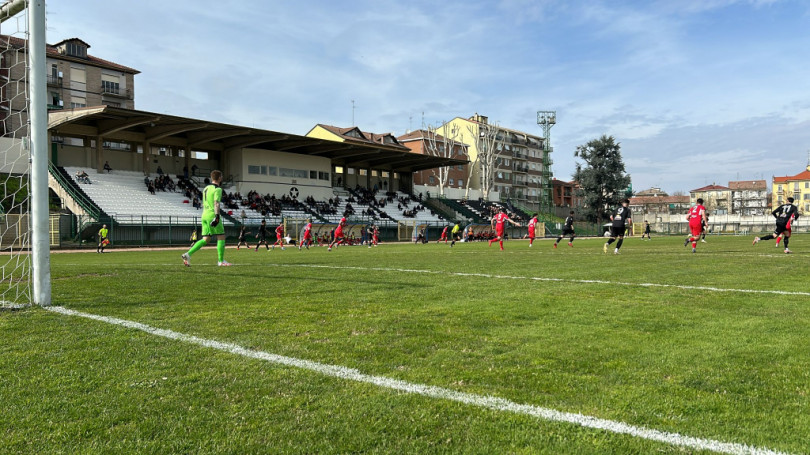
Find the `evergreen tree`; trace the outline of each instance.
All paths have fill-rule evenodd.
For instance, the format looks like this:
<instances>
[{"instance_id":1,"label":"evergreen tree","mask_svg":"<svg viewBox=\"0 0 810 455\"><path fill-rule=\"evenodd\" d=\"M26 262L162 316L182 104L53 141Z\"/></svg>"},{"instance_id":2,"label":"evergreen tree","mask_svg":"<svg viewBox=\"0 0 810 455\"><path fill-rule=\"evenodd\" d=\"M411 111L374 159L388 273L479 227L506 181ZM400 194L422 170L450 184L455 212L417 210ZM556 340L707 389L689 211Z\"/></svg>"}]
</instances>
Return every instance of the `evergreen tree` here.
<instances>
[{"instance_id":1,"label":"evergreen tree","mask_svg":"<svg viewBox=\"0 0 810 455\"><path fill-rule=\"evenodd\" d=\"M581 186L580 195L583 201L582 213L588 220L597 222L601 225L603 220L609 217L611 210L617 206L627 197L625 191L629 188L631 180L630 175L625 173L625 167L621 157L620 144L615 141L614 137L604 135L600 138L592 140L586 144L578 146L575 152L575 157L583 159L584 163L577 163L574 178Z\"/></svg>"}]
</instances>

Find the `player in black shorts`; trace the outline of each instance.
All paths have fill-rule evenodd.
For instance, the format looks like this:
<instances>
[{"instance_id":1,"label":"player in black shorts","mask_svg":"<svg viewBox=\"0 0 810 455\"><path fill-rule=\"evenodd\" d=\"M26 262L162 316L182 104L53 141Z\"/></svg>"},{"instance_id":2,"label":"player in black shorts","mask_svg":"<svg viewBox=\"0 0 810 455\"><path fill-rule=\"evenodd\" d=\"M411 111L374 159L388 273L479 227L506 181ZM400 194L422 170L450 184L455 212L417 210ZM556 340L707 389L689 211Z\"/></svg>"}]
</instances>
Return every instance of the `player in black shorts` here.
<instances>
[{"instance_id":1,"label":"player in black shorts","mask_svg":"<svg viewBox=\"0 0 810 455\"><path fill-rule=\"evenodd\" d=\"M238 242L236 247L238 250L243 243L246 247L246 248L250 249L250 247L246 242L246 235L251 233L249 232L251 231L246 231L246 227L247 226L243 225L240 227L240 231L238 237Z\"/></svg>"},{"instance_id":2,"label":"player in black shorts","mask_svg":"<svg viewBox=\"0 0 810 455\"><path fill-rule=\"evenodd\" d=\"M263 243L268 251L270 248L267 240L268 234L266 223L266 219L262 219L260 227L258 232L255 237L259 239L255 248L255 251L258 251L259 248Z\"/></svg>"},{"instance_id":3,"label":"player in black shorts","mask_svg":"<svg viewBox=\"0 0 810 455\"><path fill-rule=\"evenodd\" d=\"M565 220L564 226L559 236L556 240L554 244L554 248L557 248L557 244L561 241L562 238L566 236L570 236L568 244L569 247L573 247L573 242L575 237L575 233L573 225L574 219L574 211L571 211L569 215Z\"/></svg>"},{"instance_id":4,"label":"player in black shorts","mask_svg":"<svg viewBox=\"0 0 810 455\"><path fill-rule=\"evenodd\" d=\"M651 240L651 228L649 222L645 220L644 223L644 229L643 233L641 237L642 241L645 237L649 240Z\"/></svg>"},{"instance_id":5,"label":"player in black shorts","mask_svg":"<svg viewBox=\"0 0 810 455\"><path fill-rule=\"evenodd\" d=\"M619 238L614 251L614 254L619 254L619 250L622 246L625 232L628 227L632 226L631 212L629 208L629 199L622 200L622 206L616 209L611 217L612 224L611 227L611 235L609 240L603 245L603 252L607 253L609 245L610 245Z\"/></svg>"},{"instance_id":6,"label":"player in black shorts","mask_svg":"<svg viewBox=\"0 0 810 455\"><path fill-rule=\"evenodd\" d=\"M791 253L788 247L789 239L791 235L792 223L800 216L797 207L793 204L794 200L791 196L787 198L788 203L780 206L771 213L776 219L776 228L773 234L762 237L755 237L752 245L756 245L759 241L777 238L777 246L780 236L784 238L784 252L787 254Z\"/></svg>"},{"instance_id":7,"label":"player in black shorts","mask_svg":"<svg viewBox=\"0 0 810 455\"><path fill-rule=\"evenodd\" d=\"M706 243L705 237L708 230L709 215L710 214L706 213L705 219L701 221L702 227L701 237L701 241L702 243Z\"/></svg>"}]
</instances>

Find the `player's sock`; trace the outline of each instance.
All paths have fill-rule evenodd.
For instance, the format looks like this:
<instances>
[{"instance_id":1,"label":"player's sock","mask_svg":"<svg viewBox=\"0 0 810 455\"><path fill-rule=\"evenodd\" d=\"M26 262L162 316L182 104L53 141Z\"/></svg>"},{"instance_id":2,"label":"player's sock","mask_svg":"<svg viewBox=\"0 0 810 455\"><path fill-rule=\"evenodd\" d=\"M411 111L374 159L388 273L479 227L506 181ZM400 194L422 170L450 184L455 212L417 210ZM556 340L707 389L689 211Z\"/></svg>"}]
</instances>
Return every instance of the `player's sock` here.
<instances>
[{"instance_id":1,"label":"player's sock","mask_svg":"<svg viewBox=\"0 0 810 455\"><path fill-rule=\"evenodd\" d=\"M605 244L610 245L617 239L614 238L610 238L607 242L607 243Z\"/></svg>"},{"instance_id":2,"label":"player's sock","mask_svg":"<svg viewBox=\"0 0 810 455\"><path fill-rule=\"evenodd\" d=\"M693 250L696 249L696 242L697 244L696 240L692 242L692 246Z\"/></svg>"},{"instance_id":3,"label":"player's sock","mask_svg":"<svg viewBox=\"0 0 810 455\"><path fill-rule=\"evenodd\" d=\"M190 256L207 244L207 241L204 239L202 239L198 241L189 249L190 250L186 253Z\"/></svg>"},{"instance_id":4,"label":"player's sock","mask_svg":"<svg viewBox=\"0 0 810 455\"><path fill-rule=\"evenodd\" d=\"M500 249L503 249L503 240L499 240L499 243Z\"/></svg>"},{"instance_id":5,"label":"player's sock","mask_svg":"<svg viewBox=\"0 0 810 455\"><path fill-rule=\"evenodd\" d=\"M224 239L222 240L217 240L217 242L218 262L223 262L224 260L225 246L225 241Z\"/></svg>"},{"instance_id":6,"label":"player's sock","mask_svg":"<svg viewBox=\"0 0 810 455\"><path fill-rule=\"evenodd\" d=\"M776 237L776 246L778 247L782 237ZM785 240L787 245L787 238Z\"/></svg>"},{"instance_id":7,"label":"player's sock","mask_svg":"<svg viewBox=\"0 0 810 455\"><path fill-rule=\"evenodd\" d=\"M790 238L786 237L784 239L784 247L787 251L788 247L789 239Z\"/></svg>"},{"instance_id":8,"label":"player's sock","mask_svg":"<svg viewBox=\"0 0 810 455\"><path fill-rule=\"evenodd\" d=\"M617 250L620 249L623 243L623 238L620 238L617 243L616 248Z\"/></svg>"},{"instance_id":9,"label":"player's sock","mask_svg":"<svg viewBox=\"0 0 810 455\"><path fill-rule=\"evenodd\" d=\"M775 238L774 235L770 234L759 238L760 241L766 240L770 240Z\"/></svg>"},{"instance_id":10,"label":"player's sock","mask_svg":"<svg viewBox=\"0 0 810 455\"><path fill-rule=\"evenodd\" d=\"M561 241L559 240L562 240L562 236L558 237L555 243L557 244Z\"/></svg>"}]
</instances>

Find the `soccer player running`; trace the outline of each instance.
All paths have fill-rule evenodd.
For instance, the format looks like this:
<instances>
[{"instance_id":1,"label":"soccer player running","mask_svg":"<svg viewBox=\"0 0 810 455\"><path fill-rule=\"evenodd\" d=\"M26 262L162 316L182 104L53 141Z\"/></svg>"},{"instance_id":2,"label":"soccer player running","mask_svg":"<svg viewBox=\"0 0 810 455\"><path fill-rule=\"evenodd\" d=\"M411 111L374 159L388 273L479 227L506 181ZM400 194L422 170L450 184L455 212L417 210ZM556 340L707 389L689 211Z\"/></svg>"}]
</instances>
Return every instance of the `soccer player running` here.
<instances>
[{"instance_id":1,"label":"soccer player running","mask_svg":"<svg viewBox=\"0 0 810 455\"><path fill-rule=\"evenodd\" d=\"M618 239L618 241L614 250L614 254L620 254L618 250L622 247L625 232L628 227L632 226L631 212L629 208L629 198L622 201L621 206L616 209L610 218L612 222L611 228L611 236L607 242L603 245L603 252L607 253L609 246Z\"/></svg>"},{"instance_id":2,"label":"soccer player running","mask_svg":"<svg viewBox=\"0 0 810 455\"><path fill-rule=\"evenodd\" d=\"M503 240L505 227L505 223L508 222L520 228L520 224L515 222L509 218L506 213L504 208L501 208L497 214L493 217L492 221L492 225L496 232L496 237L489 241L490 248L493 242L497 240L500 246L500 250L503 251Z\"/></svg>"},{"instance_id":3,"label":"soccer player running","mask_svg":"<svg viewBox=\"0 0 810 455\"><path fill-rule=\"evenodd\" d=\"M109 244L108 237L108 229L106 224L104 224L97 234L98 238L97 253L104 253L104 248Z\"/></svg>"},{"instance_id":4,"label":"soccer player running","mask_svg":"<svg viewBox=\"0 0 810 455\"><path fill-rule=\"evenodd\" d=\"M797 207L793 204L794 200L791 196L787 198L788 203L780 206L771 213L776 219L776 228L773 234L762 237L755 237L752 245L756 245L759 241L764 240L777 239L777 247L781 236L784 240L784 252L787 254L791 253L788 246L792 228L792 223L800 216Z\"/></svg>"},{"instance_id":5,"label":"soccer player running","mask_svg":"<svg viewBox=\"0 0 810 455\"><path fill-rule=\"evenodd\" d=\"M246 235L251 233L249 232L251 231L246 231L246 227L247 226L243 225L240 227L240 231L238 237L238 242L236 248L236 249L240 249L240 247L243 243L246 247L246 248L250 249L250 247L246 242Z\"/></svg>"},{"instance_id":6,"label":"soccer player running","mask_svg":"<svg viewBox=\"0 0 810 455\"><path fill-rule=\"evenodd\" d=\"M336 228L334 232L334 237L332 241L328 247L328 251L331 251L333 246L342 244L345 240L343 231L343 227L345 226L347 221L345 215L341 219Z\"/></svg>"},{"instance_id":7,"label":"soccer player running","mask_svg":"<svg viewBox=\"0 0 810 455\"><path fill-rule=\"evenodd\" d=\"M696 249L697 241L700 237L704 228L703 226L707 219L706 209L703 205L703 199L698 197L696 205L690 208L686 218L689 224L691 235L684 240L684 247L690 242L692 243L692 252L695 253Z\"/></svg>"},{"instance_id":8,"label":"soccer player running","mask_svg":"<svg viewBox=\"0 0 810 455\"><path fill-rule=\"evenodd\" d=\"M284 243L284 227L283 220L282 220L275 230L276 237L277 239L272 246L273 251L275 247L277 245L281 246L281 250L285 250Z\"/></svg>"},{"instance_id":9,"label":"soccer player running","mask_svg":"<svg viewBox=\"0 0 810 455\"><path fill-rule=\"evenodd\" d=\"M565 223L563 228L561 232L554 245L554 248L557 248L557 244L561 241L563 237L569 235L570 237L568 244L569 247L573 247L573 242L575 237L575 233L573 225L574 219L574 211L570 211L569 216L565 219Z\"/></svg>"},{"instance_id":10,"label":"soccer player running","mask_svg":"<svg viewBox=\"0 0 810 455\"><path fill-rule=\"evenodd\" d=\"M448 238L447 234L448 232L449 226L445 226L442 232L440 237L437 241L436 243L438 244L441 240L445 240L445 244L447 244Z\"/></svg>"},{"instance_id":11,"label":"soccer player running","mask_svg":"<svg viewBox=\"0 0 810 455\"><path fill-rule=\"evenodd\" d=\"M260 227L258 232L255 237L258 239L256 247L254 251L258 251L259 248L263 243L267 250L270 250L269 245L267 240L268 232L266 225L266 220L262 219Z\"/></svg>"},{"instance_id":12,"label":"soccer player running","mask_svg":"<svg viewBox=\"0 0 810 455\"><path fill-rule=\"evenodd\" d=\"M377 247L379 243L379 229L377 225L375 224L376 225L372 225L373 230L372 234L373 246Z\"/></svg>"},{"instance_id":13,"label":"soccer player running","mask_svg":"<svg viewBox=\"0 0 810 455\"><path fill-rule=\"evenodd\" d=\"M528 230L528 236L530 241L529 246L531 247L533 246L533 242L535 238L535 232L537 221L538 213L534 213L527 226ZM556 243L554 247L556 248Z\"/></svg>"},{"instance_id":14,"label":"soccer player running","mask_svg":"<svg viewBox=\"0 0 810 455\"><path fill-rule=\"evenodd\" d=\"M312 224L311 219L307 219L307 223L305 226L301 242L300 242L298 247L299 251L305 246L308 251L310 244L311 246L313 242L312 233Z\"/></svg>"},{"instance_id":15,"label":"soccer player running","mask_svg":"<svg viewBox=\"0 0 810 455\"><path fill-rule=\"evenodd\" d=\"M460 224L457 221L451 231L452 240L450 246L452 248L457 240L459 240L459 233L461 230Z\"/></svg>"},{"instance_id":16,"label":"soccer player running","mask_svg":"<svg viewBox=\"0 0 810 455\"><path fill-rule=\"evenodd\" d=\"M219 185L222 179L222 172L218 170L213 170L210 175L211 183L203 189L203 212L201 217L202 231L202 239L197 242L185 253L181 256L185 266L190 267L190 259L193 254L208 243L212 238L216 238L217 243L218 263L219 267L232 265L224 259L225 247L225 236L224 225L221 221L220 212L220 203L222 196L222 190Z\"/></svg>"}]
</instances>

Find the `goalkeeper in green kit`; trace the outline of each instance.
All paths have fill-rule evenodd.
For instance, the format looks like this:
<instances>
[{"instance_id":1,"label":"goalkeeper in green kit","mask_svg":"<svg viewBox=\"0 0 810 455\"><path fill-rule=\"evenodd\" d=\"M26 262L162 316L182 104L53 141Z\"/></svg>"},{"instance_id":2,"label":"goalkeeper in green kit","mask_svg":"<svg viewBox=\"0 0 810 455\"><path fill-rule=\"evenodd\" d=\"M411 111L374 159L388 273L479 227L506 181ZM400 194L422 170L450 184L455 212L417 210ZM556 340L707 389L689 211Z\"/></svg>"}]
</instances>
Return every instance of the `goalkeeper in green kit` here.
<instances>
[{"instance_id":1,"label":"goalkeeper in green kit","mask_svg":"<svg viewBox=\"0 0 810 455\"><path fill-rule=\"evenodd\" d=\"M231 266L231 264L224 260L225 242L224 226L220 216L220 202L222 195L222 190L219 185L222 179L222 172L218 170L213 170L210 175L212 183L203 189L203 210L201 219L202 229L202 239L196 242L189 250L181 256L185 266L190 267L190 261L191 255L207 244L212 237L216 237L218 257L218 266Z\"/></svg>"}]
</instances>

